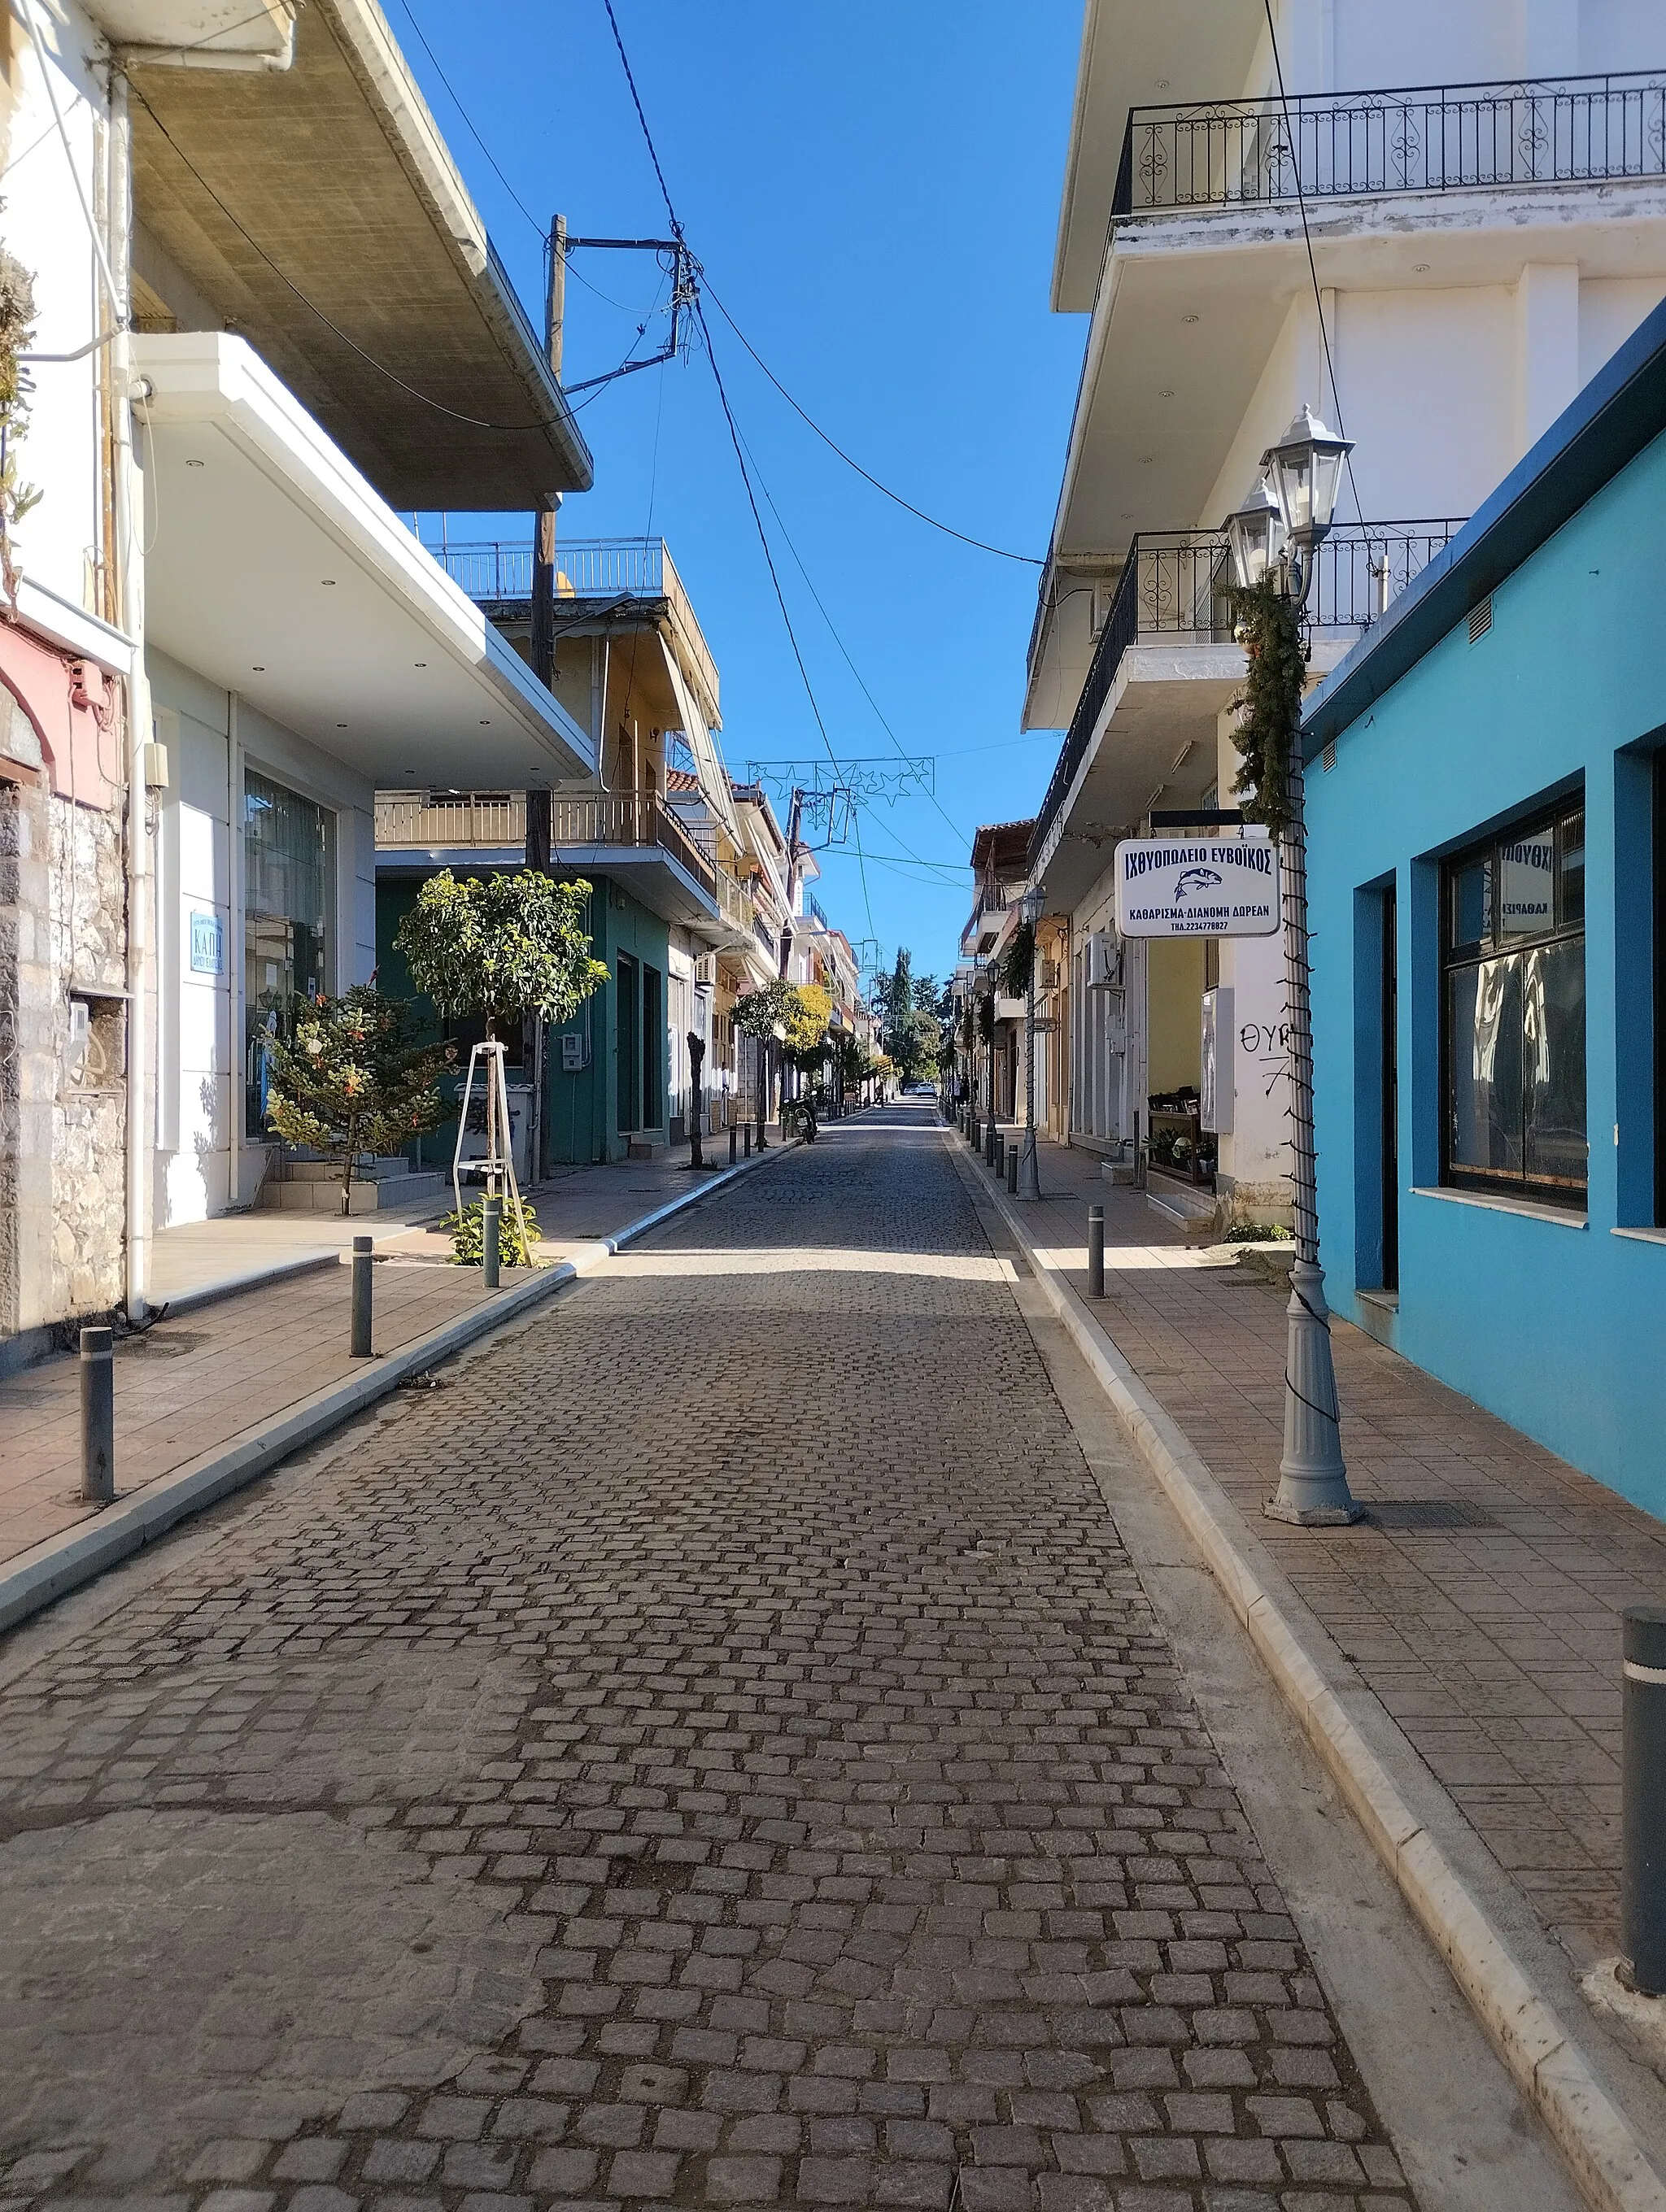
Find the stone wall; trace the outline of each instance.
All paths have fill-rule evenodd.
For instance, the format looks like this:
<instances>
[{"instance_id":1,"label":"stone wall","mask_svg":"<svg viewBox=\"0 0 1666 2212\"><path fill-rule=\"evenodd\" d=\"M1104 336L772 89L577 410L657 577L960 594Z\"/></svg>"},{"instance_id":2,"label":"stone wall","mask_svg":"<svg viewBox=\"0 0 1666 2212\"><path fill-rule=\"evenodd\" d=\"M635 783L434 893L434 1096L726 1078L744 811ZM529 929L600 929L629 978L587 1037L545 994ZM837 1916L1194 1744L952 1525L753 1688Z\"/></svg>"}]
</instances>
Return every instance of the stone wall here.
<instances>
[{"instance_id":1,"label":"stone wall","mask_svg":"<svg viewBox=\"0 0 1666 2212\"><path fill-rule=\"evenodd\" d=\"M120 997L86 1000L90 1018L86 1054L72 1065L72 993L125 990L126 917L122 815L77 805L49 792L43 780L0 781L0 1346L74 1316L110 1309L124 1295L125 1006Z\"/></svg>"}]
</instances>

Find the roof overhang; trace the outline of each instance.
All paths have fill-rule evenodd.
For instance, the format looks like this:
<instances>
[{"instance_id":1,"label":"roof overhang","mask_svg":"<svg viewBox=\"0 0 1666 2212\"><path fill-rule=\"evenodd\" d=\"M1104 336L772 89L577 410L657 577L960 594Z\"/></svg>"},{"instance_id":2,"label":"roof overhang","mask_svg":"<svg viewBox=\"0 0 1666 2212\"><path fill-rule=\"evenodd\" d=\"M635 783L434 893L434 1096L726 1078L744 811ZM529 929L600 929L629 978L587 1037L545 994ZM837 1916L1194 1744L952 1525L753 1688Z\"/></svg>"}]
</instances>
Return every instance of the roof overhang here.
<instances>
[{"instance_id":1,"label":"roof overhang","mask_svg":"<svg viewBox=\"0 0 1666 2212\"><path fill-rule=\"evenodd\" d=\"M287 68L293 58L295 13L294 0L83 0L88 13L125 59L137 64L148 56L185 68Z\"/></svg>"},{"instance_id":2,"label":"roof overhang","mask_svg":"<svg viewBox=\"0 0 1666 2212\"><path fill-rule=\"evenodd\" d=\"M1085 312L1092 308L1104 255L1111 206L1130 106L1174 97L1235 98L1243 94L1266 20L1256 0L1086 0L1053 274L1051 303L1055 312Z\"/></svg>"},{"instance_id":3,"label":"roof overhang","mask_svg":"<svg viewBox=\"0 0 1666 2212\"><path fill-rule=\"evenodd\" d=\"M589 878L603 873L626 889L642 906L668 922L690 929L715 944L733 942L733 933L719 915L714 900L673 854L661 847L611 845L576 846L565 844L551 848L550 864L554 871Z\"/></svg>"},{"instance_id":4,"label":"roof overhang","mask_svg":"<svg viewBox=\"0 0 1666 2212\"><path fill-rule=\"evenodd\" d=\"M141 439L146 466L146 636L215 684L235 692L385 788L422 783L462 788L537 787L594 772L591 740L248 344L222 333L138 337L135 364L151 386Z\"/></svg>"},{"instance_id":5,"label":"roof overhang","mask_svg":"<svg viewBox=\"0 0 1666 2212\"><path fill-rule=\"evenodd\" d=\"M544 352L376 0L309 0L298 15L293 64L284 70L167 66L169 52L135 55L131 76L135 202L138 220L216 314L257 347L392 504L405 509L526 509L547 493L589 488L593 461ZM110 3L109 17L157 16L157 9ZM222 11L181 3L160 11L169 20ZM271 7L243 0L241 15L264 20Z\"/></svg>"}]
</instances>

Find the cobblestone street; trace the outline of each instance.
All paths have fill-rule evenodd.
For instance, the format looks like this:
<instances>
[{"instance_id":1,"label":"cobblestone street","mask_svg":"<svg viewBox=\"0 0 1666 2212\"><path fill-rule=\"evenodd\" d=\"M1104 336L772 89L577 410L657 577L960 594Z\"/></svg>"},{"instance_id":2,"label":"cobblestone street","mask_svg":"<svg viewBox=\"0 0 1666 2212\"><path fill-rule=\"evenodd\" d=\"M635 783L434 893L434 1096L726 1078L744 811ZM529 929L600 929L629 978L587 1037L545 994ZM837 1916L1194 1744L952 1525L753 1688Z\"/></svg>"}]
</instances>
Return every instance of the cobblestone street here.
<instances>
[{"instance_id":1,"label":"cobblestone street","mask_svg":"<svg viewBox=\"0 0 1666 2212\"><path fill-rule=\"evenodd\" d=\"M47 1621L0 1695L0 2212L111 2203L173 2212L532 2212L532 2207L903 2205L952 2212L1410 2212L1402 2171L993 1254L929 1115L915 1108L841 1124L678 1222L509 1334L106 1583L71 1634Z\"/></svg>"}]
</instances>

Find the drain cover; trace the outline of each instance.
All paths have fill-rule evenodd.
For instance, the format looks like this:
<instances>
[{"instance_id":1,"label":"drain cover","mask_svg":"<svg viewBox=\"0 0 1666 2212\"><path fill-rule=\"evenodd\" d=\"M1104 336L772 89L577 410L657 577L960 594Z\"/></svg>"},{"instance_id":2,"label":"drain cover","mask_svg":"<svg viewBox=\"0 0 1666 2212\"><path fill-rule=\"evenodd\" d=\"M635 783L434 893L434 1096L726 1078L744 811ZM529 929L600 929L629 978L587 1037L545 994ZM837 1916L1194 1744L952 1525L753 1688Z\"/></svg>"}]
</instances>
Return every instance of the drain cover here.
<instances>
[{"instance_id":1,"label":"drain cover","mask_svg":"<svg viewBox=\"0 0 1666 2212\"><path fill-rule=\"evenodd\" d=\"M1468 1499L1441 1500L1383 1500L1370 1502L1365 1510L1367 1521L1386 1531L1408 1532L1496 1528L1499 1524L1479 1504Z\"/></svg>"}]
</instances>

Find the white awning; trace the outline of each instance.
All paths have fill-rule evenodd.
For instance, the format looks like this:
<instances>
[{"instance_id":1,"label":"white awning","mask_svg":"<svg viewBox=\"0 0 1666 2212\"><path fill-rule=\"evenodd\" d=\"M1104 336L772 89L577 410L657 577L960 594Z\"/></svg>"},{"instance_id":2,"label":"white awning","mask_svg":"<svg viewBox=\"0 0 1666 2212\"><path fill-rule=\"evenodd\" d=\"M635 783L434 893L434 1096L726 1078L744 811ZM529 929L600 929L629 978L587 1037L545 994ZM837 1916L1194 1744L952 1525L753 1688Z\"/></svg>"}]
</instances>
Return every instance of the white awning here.
<instances>
[{"instance_id":1,"label":"white awning","mask_svg":"<svg viewBox=\"0 0 1666 2212\"><path fill-rule=\"evenodd\" d=\"M246 343L221 332L146 335L134 340L136 364L152 386L138 438L146 473L146 638L215 684L240 695L386 789L427 785L477 789L539 787L595 772L591 740Z\"/></svg>"},{"instance_id":2,"label":"white awning","mask_svg":"<svg viewBox=\"0 0 1666 2212\"><path fill-rule=\"evenodd\" d=\"M661 640L662 651L672 690L683 718L683 732L696 764L696 772L703 799L737 849L744 849L745 841L733 804L731 780L721 757L714 733L710 730L684 675L676 653Z\"/></svg>"}]
</instances>

